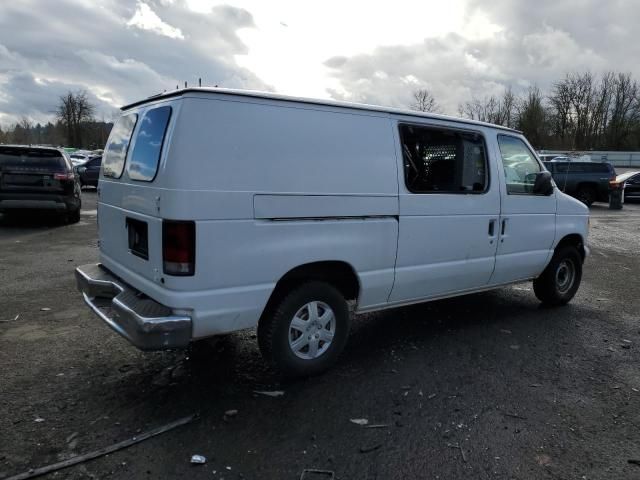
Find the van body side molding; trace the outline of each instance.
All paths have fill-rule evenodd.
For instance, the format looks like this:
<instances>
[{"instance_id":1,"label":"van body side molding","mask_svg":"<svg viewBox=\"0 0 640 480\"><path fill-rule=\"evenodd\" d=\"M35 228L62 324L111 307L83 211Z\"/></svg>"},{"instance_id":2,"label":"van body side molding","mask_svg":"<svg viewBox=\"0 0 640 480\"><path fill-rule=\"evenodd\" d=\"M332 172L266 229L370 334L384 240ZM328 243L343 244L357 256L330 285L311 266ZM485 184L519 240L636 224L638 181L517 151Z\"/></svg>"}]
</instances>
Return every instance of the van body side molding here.
<instances>
[{"instance_id":1,"label":"van body side molding","mask_svg":"<svg viewBox=\"0 0 640 480\"><path fill-rule=\"evenodd\" d=\"M399 216L398 196L364 195L283 195L255 194L254 199L254 219L301 219L383 217Z\"/></svg>"}]
</instances>

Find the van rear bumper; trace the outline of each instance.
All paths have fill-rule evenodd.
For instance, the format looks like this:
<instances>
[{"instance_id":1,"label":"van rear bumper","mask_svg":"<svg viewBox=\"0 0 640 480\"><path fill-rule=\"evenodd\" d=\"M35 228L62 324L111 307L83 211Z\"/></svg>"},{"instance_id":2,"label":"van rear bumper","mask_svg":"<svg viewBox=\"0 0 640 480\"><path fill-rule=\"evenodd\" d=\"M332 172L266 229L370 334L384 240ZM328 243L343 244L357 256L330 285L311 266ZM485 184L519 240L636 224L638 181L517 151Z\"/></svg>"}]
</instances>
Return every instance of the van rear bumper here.
<instances>
[{"instance_id":1,"label":"van rear bumper","mask_svg":"<svg viewBox=\"0 0 640 480\"><path fill-rule=\"evenodd\" d=\"M192 339L192 319L188 316L175 314L170 308L160 304L140 293L115 276L100 264L88 264L75 269L77 287L82 294L85 302L97 316L118 333L142 350L159 350L186 347Z\"/></svg>"}]
</instances>

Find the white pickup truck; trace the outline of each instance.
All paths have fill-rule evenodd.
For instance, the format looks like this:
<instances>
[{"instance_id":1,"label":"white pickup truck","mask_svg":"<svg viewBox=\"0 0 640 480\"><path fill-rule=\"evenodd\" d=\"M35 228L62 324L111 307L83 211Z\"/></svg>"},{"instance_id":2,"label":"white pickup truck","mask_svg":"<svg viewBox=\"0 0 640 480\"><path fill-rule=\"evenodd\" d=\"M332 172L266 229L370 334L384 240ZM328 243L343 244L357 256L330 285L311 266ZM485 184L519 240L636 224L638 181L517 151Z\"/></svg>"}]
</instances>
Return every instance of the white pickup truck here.
<instances>
[{"instance_id":1,"label":"white pickup truck","mask_svg":"<svg viewBox=\"0 0 640 480\"><path fill-rule=\"evenodd\" d=\"M347 342L350 320L348 301L354 301L356 314L486 290L532 279L536 296L547 305L565 305L577 291L587 250L588 210L580 202L560 192L522 134L504 127L449 117L379 107L287 97L273 94L215 89L194 88L175 91L125 106L107 142L98 192L100 263L76 268L77 283L87 305L111 327L141 349L183 348L193 341L257 326L259 345L264 356L286 375L307 375L321 372L334 362Z\"/></svg>"}]
</instances>

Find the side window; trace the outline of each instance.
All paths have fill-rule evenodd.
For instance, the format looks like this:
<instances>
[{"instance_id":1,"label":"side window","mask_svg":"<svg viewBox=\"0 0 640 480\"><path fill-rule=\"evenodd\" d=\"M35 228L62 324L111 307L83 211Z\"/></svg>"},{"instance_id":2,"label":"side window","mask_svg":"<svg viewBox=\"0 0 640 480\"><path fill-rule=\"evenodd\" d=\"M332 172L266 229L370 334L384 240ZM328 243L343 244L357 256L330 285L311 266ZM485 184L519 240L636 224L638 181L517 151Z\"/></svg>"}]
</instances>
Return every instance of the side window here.
<instances>
[{"instance_id":1,"label":"side window","mask_svg":"<svg viewBox=\"0 0 640 480\"><path fill-rule=\"evenodd\" d=\"M508 135L498 135L498 141L504 169L508 194L532 194L536 176L542 169L540 165L525 143L520 139L516 137ZM559 167L557 171L561 171Z\"/></svg>"},{"instance_id":2,"label":"side window","mask_svg":"<svg viewBox=\"0 0 640 480\"><path fill-rule=\"evenodd\" d=\"M119 178L122 174L131 137L137 121L137 114L128 114L120 117L117 121L112 130L106 145L103 157L104 161L103 172L104 176L115 178Z\"/></svg>"},{"instance_id":3,"label":"side window","mask_svg":"<svg viewBox=\"0 0 640 480\"><path fill-rule=\"evenodd\" d=\"M146 111L143 117L136 137L136 141L128 168L129 177L134 180L145 181L151 181L155 178L166 132L171 113L171 107L167 106L163 106Z\"/></svg>"},{"instance_id":4,"label":"side window","mask_svg":"<svg viewBox=\"0 0 640 480\"><path fill-rule=\"evenodd\" d=\"M87 166L92 167L100 167L101 163L101 158L96 158L94 159L93 159L88 162L87 161Z\"/></svg>"},{"instance_id":5,"label":"side window","mask_svg":"<svg viewBox=\"0 0 640 480\"><path fill-rule=\"evenodd\" d=\"M488 186L488 170L485 143L483 137L478 133L468 132L416 125L400 124L400 130L406 186L412 193L484 193Z\"/></svg>"}]
</instances>

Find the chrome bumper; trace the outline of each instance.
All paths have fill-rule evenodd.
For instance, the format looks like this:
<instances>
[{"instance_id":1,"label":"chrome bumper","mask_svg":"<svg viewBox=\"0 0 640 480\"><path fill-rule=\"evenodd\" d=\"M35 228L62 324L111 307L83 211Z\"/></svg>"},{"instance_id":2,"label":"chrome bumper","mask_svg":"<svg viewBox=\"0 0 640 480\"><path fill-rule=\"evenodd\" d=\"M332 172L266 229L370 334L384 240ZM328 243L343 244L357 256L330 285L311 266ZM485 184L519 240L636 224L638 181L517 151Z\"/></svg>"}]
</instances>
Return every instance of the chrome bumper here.
<instances>
[{"instance_id":1,"label":"chrome bumper","mask_svg":"<svg viewBox=\"0 0 640 480\"><path fill-rule=\"evenodd\" d=\"M90 264L78 267L75 271L77 286L83 297L85 302L91 309L96 314L114 330L142 350L158 350L184 347L189 344L192 334L192 320L189 316L174 315L170 308L160 304L138 292L116 277L99 264Z\"/></svg>"}]
</instances>

